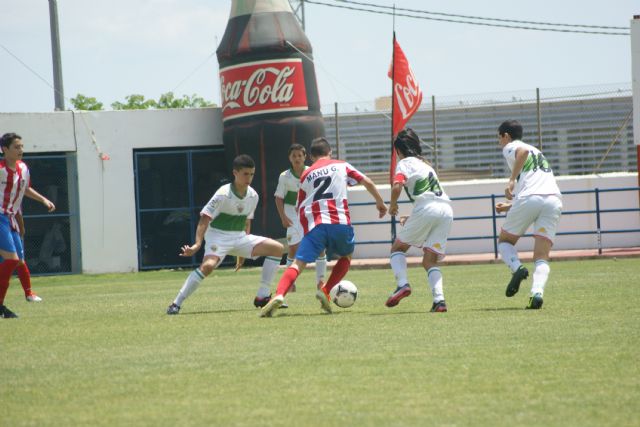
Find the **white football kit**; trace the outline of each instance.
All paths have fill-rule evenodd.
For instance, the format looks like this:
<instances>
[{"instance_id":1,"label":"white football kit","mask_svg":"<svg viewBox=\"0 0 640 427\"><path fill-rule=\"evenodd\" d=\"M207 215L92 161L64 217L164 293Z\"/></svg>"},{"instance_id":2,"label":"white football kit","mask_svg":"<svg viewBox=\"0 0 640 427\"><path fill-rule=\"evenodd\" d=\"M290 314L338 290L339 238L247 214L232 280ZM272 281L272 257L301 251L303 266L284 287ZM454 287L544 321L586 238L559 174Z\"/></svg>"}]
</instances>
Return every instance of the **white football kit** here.
<instances>
[{"instance_id":1,"label":"white football kit","mask_svg":"<svg viewBox=\"0 0 640 427\"><path fill-rule=\"evenodd\" d=\"M446 250L446 244L453 220L453 212L450 204L450 200L440 185L435 170L425 162L416 157L406 157L397 163L394 178L394 183L399 183L403 185L408 196L414 205L411 215L397 235L397 239L404 243L436 253L440 259L444 258Z\"/></svg>"},{"instance_id":2,"label":"white football kit","mask_svg":"<svg viewBox=\"0 0 640 427\"><path fill-rule=\"evenodd\" d=\"M258 258L251 256L253 248L267 238L246 233L246 219L252 219L259 200L257 192L249 186L245 197L239 197L234 191L232 184L227 184L220 187L206 205L202 209L200 214L211 218L209 227L205 234L205 256L213 255L220 258L220 263L227 254L247 258Z\"/></svg>"},{"instance_id":3,"label":"white football kit","mask_svg":"<svg viewBox=\"0 0 640 427\"><path fill-rule=\"evenodd\" d=\"M529 154L515 185L514 192L514 200L511 208L501 229L509 234L519 236L523 235L531 224L533 224L533 234L553 241L562 210L562 197L549 164L539 149L516 139L503 147L503 154L511 171L515 162L517 149L526 150Z\"/></svg>"},{"instance_id":4,"label":"white football kit","mask_svg":"<svg viewBox=\"0 0 640 427\"><path fill-rule=\"evenodd\" d=\"M298 191L300 187L300 176L296 176L292 169L288 169L280 174L277 187L274 196L284 200L284 212L286 217L294 224L287 228L287 241L290 246L298 244L301 240L304 233L297 212L297 203ZM309 168L305 165L305 170Z\"/></svg>"}]
</instances>

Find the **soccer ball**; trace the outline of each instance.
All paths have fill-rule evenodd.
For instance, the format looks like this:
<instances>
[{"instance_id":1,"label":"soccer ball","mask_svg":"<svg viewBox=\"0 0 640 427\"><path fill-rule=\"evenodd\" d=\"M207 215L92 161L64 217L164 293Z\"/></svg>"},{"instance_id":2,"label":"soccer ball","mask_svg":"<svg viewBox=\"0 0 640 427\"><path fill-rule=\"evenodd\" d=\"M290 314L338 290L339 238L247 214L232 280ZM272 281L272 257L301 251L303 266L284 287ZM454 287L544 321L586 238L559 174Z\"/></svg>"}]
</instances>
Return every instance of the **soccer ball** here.
<instances>
[{"instance_id":1,"label":"soccer ball","mask_svg":"<svg viewBox=\"0 0 640 427\"><path fill-rule=\"evenodd\" d=\"M350 307L355 303L358 293L357 287L351 281L343 280L337 284L331 289L330 294L331 300L338 306L342 308L346 308Z\"/></svg>"}]
</instances>

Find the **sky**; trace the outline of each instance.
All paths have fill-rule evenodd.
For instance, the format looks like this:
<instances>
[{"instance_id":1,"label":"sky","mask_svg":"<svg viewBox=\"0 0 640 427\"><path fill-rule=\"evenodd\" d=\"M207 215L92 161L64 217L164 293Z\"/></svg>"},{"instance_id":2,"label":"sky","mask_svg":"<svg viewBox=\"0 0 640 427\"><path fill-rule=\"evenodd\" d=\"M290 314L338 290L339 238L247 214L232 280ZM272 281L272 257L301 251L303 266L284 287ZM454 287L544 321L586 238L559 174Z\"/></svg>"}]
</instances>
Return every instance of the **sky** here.
<instances>
[{"instance_id":1,"label":"sky","mask_svg":"<svg viewBox=\"0 0 640 427\"><path fill-rule=\"evenodd\" d=\"M220 93L215 50L224 33L232 0L58 0L64 90L67 108L72 107L68 99L80 93L98 99L108 110L114 101L123 101L127 95L140 94L152 100L169 91L178 96L195 94L220 105ZM625 83L631 83L630 36L589 35L496 28L396 17L396 34L427 99L432 97L516 91ZM386 74L391 59L392 17L306 3L305 9L306 32L313 46L320 99L326 110L335 102L345 105L372 102L374 98L389 95L390 84ZM0 0L0 112L46 112L54 109L49 9L48 0ZM451 0L446 2L431 0L359 0L365 2L446 13L518 20L627 27L634 14L640 14L638 4L630 0Z\"/></svg>"}]
</instances>

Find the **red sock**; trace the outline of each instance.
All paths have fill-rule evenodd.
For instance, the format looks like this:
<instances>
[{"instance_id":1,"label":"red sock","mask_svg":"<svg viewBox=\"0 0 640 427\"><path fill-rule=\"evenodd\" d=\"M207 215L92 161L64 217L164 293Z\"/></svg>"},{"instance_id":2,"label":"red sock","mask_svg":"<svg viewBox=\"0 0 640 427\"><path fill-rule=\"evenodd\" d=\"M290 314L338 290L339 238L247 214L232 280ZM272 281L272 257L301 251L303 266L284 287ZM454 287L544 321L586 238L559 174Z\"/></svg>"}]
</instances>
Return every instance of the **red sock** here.
<instances>
[{"instance_id":1,"label":"red sock","mask_svg":"<svg viewBox=\"0 0 640 427\"><path fill-rule=\"evenodd\" d=\"M333 268L330 276L327 282L323 287L326 291L327 294L336 284L342 280L349 270L351 259L347 257L341 257L337 262Z\"/></svg>"},{"instance_id":2,"label":"red sock","mask_svg":"<svg viewBox=\"0 0 640 427\"><path fill-rule=\"evenodd\" d=\"M276 295L280 295L285 296L300 273L296 268L292 267L288 267L283 274L277 286Z\"/></svg>"},{"instance_id":3,"label":"red sock","mask_svg":"<svg viewBox=\"0 0 640 427\"><path fill-rule=\"evenodd\" d=\"M31 293L31 289L30 272L25 262L23 262L17 266L16 270L15 270L18 276L26 297Z\"/></svg>"},{"instance_id":4,"label":"red sock","mask_svg":"<svg viewBox=\"0 0 640 427\"><path fill-rule=\"evenodd\" d=\"M4 300L9 286L9 282L12 274L16 267L19 262L18 260L8 259L0 263L0 305L4 304Z\"/></svg>"}]
</instances>

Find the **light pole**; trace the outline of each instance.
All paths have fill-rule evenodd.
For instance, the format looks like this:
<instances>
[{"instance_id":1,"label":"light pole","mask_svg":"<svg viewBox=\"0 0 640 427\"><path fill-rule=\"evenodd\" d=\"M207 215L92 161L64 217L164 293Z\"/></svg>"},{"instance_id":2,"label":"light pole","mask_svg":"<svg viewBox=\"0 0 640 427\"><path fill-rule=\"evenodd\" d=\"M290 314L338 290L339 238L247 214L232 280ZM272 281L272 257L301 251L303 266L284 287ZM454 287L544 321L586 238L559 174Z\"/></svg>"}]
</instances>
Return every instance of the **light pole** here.
<instances>
[{"instance_id":1,"label":"light pole","mask_svg":"<svg viewBox=\"0 0 640 427\"><path fill-rule=\"evenodd\" d=\"M50 27L51 31L52 58L53 66L55 110L60 111L65 110L64 99L64 93L62 75L62 69L60 45L58 24L57 1L55 0L49 0Z\"/></svg>"}]
</instances>

